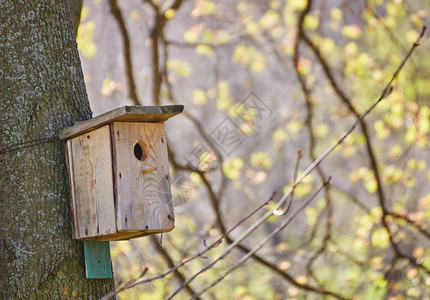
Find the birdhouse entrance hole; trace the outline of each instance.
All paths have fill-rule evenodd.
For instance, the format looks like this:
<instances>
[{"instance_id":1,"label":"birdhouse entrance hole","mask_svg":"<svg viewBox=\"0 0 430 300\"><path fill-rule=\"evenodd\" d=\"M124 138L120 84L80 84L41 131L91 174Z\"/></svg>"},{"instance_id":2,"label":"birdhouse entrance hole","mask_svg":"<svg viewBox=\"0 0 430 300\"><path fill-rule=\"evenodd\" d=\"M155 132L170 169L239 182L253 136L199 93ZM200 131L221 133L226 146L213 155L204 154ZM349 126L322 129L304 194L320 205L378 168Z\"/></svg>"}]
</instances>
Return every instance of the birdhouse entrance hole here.
<instances>
[{"instance_id":1,"label":"birdhouse entrance hole","mask_svg":"<svg viewBox=\"0 0 430 300\"><path fill-rule=\"evenodd\" d=\"M129 106L121 107L89 120L77 124L64 130L60 135L61 139L66 140L66 154L71 194L72 233L74 239L89 241L97 241L96 245L104 245L104 250L109 254L109 244L101 244L97 243L103 241L126 240L147 235L170 231L174 228L174 218L170 184L167 144L164 121L184 111L182 105L172 106ZM92 260L96 267L103 264L99 254L99 248L91 248L89 252L98 254ZM87 248L93 244L85 244Z\"/></svg>"},{"instance_id":2,"label":"birdhouse entrance hole","mask_svg":"<svg viewBox=\"0 0 430 300\"><path fill-rule=\"evenodd\" d=\"M147 158L148 154L148 148L146 144L142 141L137 141L134 145L134 154L137 159L141 161L143 161Z\"/></svg>"}]
</instances>

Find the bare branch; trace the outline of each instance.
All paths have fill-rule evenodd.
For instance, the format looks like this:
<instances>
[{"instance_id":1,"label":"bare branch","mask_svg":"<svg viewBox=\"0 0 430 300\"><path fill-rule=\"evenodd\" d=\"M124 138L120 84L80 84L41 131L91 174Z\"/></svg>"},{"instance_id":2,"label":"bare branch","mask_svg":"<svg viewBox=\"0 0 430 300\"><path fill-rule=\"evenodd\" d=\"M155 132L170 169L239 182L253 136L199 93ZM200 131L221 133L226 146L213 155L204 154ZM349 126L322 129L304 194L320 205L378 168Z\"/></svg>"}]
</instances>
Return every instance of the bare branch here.
<instances>
[{"instance_id":1,"label":"bare branch","mask_svg":"<svg viewBox=\"0 0 430 300\"><path fill-rule=\"evenodd\" d=\"M116 290L111 292L99 300L105 300L124 291L134 287L142 284L151 282L164 277L177 270L186 264L195 259L199 257L203 257L205 253L214 248L218 246L222 241L225 238L233 231L241 225L247 220L254 215L275 198L277 192L273 192L273 193L269 199L254 210L248 215L242 219L235 225L226 232L219 238L208 246L202 251L188 258L175 266L171 260L172 264L168 263L171 265L171 269L164 273L157 276L153 277L143 280L137 281L146 274L147 267L144 271L139 277L128 282L122 287ZM159 246L157 241L155 238L155 246Z\"/></svg>"},{"instance_id":2,"label":"bare branch","mask_svg":"<svg viewBox=\"0 0 430 300\"><path fill-rule=\"evenodd\" d=\"M162 72L160 68L159 40L163 35L164 28L168 21L164 14L164 13L156 3L150 0L143 0L144 3L148 3L154 11L155 15L155 21L151 31L152 49L152 66L153 92L152 94L155 105L160 105L161 103L160 95L162 82ZM183 0L175 0L169 9L175 10L179 9L181 5Z\"/></svg>"},{"instance_id":3,"label":"bare branch","mask_svg":"<svg viewBox=\"0 0 430 300\"><path fill-rule=\"evenodd\" d=\"M196 277L209 268L210 268L229 253L243 240L271 216L276 211L283 206L294 190L320 163L340 145L344 142L347 137L351 134L359 123L385 98L387 88L386 90L385 88L380 97L364 114L359 116L348 131L335 143L324 151L317 159L312 162L299 178L295 181L293 185L283 196L272 210L268 212L253 224L244 232L231 244L226 249L222 255L217 259L213 261L205 268L196 273L175 291L168 299L170 299L178 293L185 285L193 281ZM411 49L398 68L395 73L395 75L399 73L405 63L413 51L417 46L419 41L421 40L421 36L413 45ZM391 80L389 84L390 86L393 80Z\"/></svg>"},{"instance_id":4,"label":"bare branch","mask_svg":"<svg viewBox=\"0 0 430 300\"><path fill-rule=\"evenodd\" d=\"M133 102L134 105L141 105L141 104L138 98L136 90L136 86L134 78L133 67L131 55L130 38L120 9L117 3L117 0L109 0L109 4L110 6L111 12L118 24L122 38L123 42L124 52L124 61L126 69L127 80L129 92L129 96Z\"/></svg>"},{"instance_id":5,"label":"bare branch","mask_svg":"<svg viewBox=\"0 0 430 300\"><path fill-rule=\"evenodd\" d=\"M265 245L277 234L283 230L286 226L290 224L293 219L313 200L322 190L325 187L329 184L330 179L329 179L323 183L323 185L304 201L299 208L295 211L285 220L268 235L261 241L249 252L245 255L239 260L229 269L221 276L216 279L208 286L198 293L194 295L191 299L195 299L200 296L221 281L228 275L249 259L252 255L258 251ZM199 272L204 272L212 267L210 264ZM225 253L216 260L224 258L227 254Z\"/></svg>"},{"instance_id":6,"label":"bare branch","mask_svg":"<svg viewBox=\"0 0 430 300\"><path fill-rule=\"evenodd\" d=\"M173 273L177 280L181 283L185 282L186 280L184 276L178 269L179 268L175 268L175 264L170 256L167 252L159 243L155 235L151 235L150 238L152 244L157 250L160 254L165 260L167 264L173 271ZM195 293L191 286L186 284L185 289L190 295L196 294Z\"/></svg>"},{"instance_id":7,"label":"bare branch","mask_svg":"<svg viewBox=\"0 0 430 300\"><path fill-rule=\"evenodd\" d=\"M291 194L286 201L286 202L285 206L281 209L276 211L274 211L274 215L283 215L287 213L289 209L291 204L294 197L294 189ZM297 149L297 157L295 166L294 170L293 181L294 183L297 179L298 174L301 158L303 157L303 153L301 149Z\"/></svg>"}]
</instances>

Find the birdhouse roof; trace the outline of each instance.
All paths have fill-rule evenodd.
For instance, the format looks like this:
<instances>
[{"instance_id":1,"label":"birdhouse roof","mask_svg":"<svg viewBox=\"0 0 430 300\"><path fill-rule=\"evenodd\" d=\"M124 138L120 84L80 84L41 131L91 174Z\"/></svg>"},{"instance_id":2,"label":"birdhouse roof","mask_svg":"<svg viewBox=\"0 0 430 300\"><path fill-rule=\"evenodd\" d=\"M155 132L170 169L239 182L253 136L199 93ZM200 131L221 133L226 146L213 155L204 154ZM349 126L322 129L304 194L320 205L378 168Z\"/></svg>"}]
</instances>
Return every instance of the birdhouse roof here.
<instances>
[{"instance_id":1,"label":"birdhouse roof","mask_svg":"<svg viewBox=\"0 0 430 300\"><path fill-rule=\"evenodd\" d=\"M126 106L120 107L100 115L96 117L79 123L62 131L59 138L63 140L72 138L113 122L148 122L152 123L163 122L172 117L182 112L185 106L181 105L167 105L165 106Z\"/></svg>"}]
</instances>

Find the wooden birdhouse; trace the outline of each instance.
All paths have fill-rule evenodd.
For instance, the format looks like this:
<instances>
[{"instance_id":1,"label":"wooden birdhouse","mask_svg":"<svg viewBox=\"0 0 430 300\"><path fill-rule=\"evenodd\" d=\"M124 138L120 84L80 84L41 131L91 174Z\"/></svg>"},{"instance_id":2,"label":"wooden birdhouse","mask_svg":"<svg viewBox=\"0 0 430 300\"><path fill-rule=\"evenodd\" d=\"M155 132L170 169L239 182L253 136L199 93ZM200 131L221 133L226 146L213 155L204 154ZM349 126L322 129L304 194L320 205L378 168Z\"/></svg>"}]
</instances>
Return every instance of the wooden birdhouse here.
<instances>
[{"instance_id":1,"label":"wooden birdhouse","mask_svg":"<svg viewBox=\"0 0 430 300\"><path fill-rule=\"evenodd\" d=\"M69 175L71 194L72 228L74 239L96 241L107 241L126 240L151 234L166 232L174 229L174 218L171 195L166 136L163 122L183 111L183 105L174 105L170 106L125 106L65 129L59 137L66 141L66 157Z\"/></svg>"}]
</instances>

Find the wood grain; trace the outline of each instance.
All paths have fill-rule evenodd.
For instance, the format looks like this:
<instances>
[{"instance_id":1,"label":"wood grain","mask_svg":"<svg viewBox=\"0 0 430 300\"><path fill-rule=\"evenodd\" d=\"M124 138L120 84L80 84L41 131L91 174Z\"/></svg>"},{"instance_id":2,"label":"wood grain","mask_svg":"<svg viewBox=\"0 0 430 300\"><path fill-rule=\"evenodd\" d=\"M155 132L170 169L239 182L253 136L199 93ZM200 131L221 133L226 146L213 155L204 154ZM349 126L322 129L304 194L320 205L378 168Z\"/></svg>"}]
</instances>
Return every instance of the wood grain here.
<instances>
[{"instance_id":1,"label":"wood grain","mask_svg":"<svg viewBox=\"0 0 430 300\"><path fill-rule=\"evenodd\" d=\"M163 122L172 117L182 112L185 106L181 105L168 105L166 106L124 106L113 110L89 120L77 124L64 130L60 134L60 139L69 139L88 132L107 124L114 122Z\"/></svg>"},{"instance_id":2,"label":"wood grain","mask_svg":"<svg viewBox=\"0 0 430 300\"><path fill-rule=\"evenodd\" d=\"M80 239L96 236L108 235L116 232L116 228L113 189L112 158L111 152L110 129L109 124L98 129L77 137L70 140L69 155L69 164L71 155L71 176L73 176L71 188L72 196L72 215L75 238Z\"/></svg>"},{"instance_id":3,"label":"wood grain","mask_svg":"<svg viewBox=\"0 0 430 300\"><path fill-rule=\"evenodd\" d=\"M174 228L174 219L170 186L170 179L168 166L167 145L167 140L163 123L148 123L114 122L111 126L113 146L113 157L116 164L115 174L117 210L117 227L119 232L126 230L134 231L141 230L143 235L153 233L169 231ZM140 160L135 156L134 149L136 144L141 145L144 154ZM145 174L144 170L151 170Z\"/></svg>"},{"instance_id":4,"label":"wood grain","mask_svg":"<svg viewBox=\"0 0 430 300\"><path fill-rule=\"evenodd\" d=\"M66 164L68 172L70 193L71 198L70 200L71 218L72 234L73 239L77 239L76 229L77 227L77 216L75 212L76 207L75 188L74 171L73 164L72 141L73 140L68 140L65 146L65 150Z\"/></svg>"}]
</instances>

